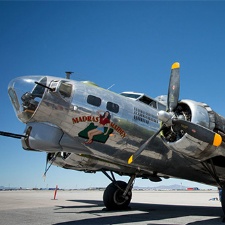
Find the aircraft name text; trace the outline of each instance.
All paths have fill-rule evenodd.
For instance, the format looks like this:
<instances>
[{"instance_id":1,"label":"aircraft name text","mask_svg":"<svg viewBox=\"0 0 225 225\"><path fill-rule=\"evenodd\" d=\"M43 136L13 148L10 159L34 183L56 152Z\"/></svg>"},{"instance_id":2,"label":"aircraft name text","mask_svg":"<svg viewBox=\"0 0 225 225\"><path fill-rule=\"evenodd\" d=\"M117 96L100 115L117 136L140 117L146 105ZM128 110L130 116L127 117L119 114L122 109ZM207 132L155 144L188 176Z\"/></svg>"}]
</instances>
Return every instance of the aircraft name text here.
<instances>
[{"instance_id":1,"label":"aircraft name text","mask_svg":"<svg viewBox=\"0 0 225 225\"><path fill-rule=\"evenodd\" d=\"M73 125L74 124L82 122L99 122L100 120L101 119L97 116L82 116L78 117L72 118ZM110 122L110 126L117 132L119 133L122 138L124 138L126 135L125 131L119 126L116 124L112 122Z\"/></svg>"}]
</instances>

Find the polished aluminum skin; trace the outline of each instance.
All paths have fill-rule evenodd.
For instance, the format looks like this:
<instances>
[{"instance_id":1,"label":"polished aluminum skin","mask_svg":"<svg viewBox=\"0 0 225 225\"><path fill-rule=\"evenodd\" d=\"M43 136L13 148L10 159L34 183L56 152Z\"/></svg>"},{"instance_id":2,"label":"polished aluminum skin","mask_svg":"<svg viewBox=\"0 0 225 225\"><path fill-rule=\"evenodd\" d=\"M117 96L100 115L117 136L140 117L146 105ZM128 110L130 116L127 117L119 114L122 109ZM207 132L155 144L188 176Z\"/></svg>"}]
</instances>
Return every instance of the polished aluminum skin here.
<instances>
[{"instance_id":1,"label":"polished aluminum skin","mask_svg":"<svg viewBox=\"0 0 225 225\"><path fill-rule=\"evenodd\" d=\"M163 177L176 177L218 186L216 182L200 163L216 156L224 156L225 149L223 144L217 148L196 139L170 125L167 130L162 132L154 141L137 159L132 165L127 165L127 159L151 136L160 128L161 124L157 115L162 108L167 108L161 102L144 95L142 100L129 98L102 88L91 82L83 82L47 76L27 76L16 78L10 82L8 92L17 116L26 126L24 133L28 136L22 139L22 145L24 149L34 151L43 151L49 153L49 161L55 156L53 164L65 168L88 172L104 171L112 171L122 175L135 176L149 179L153 181L158 181ZM210 107L205 104L187 100L181 100L175 113L192 122L213 130L218 129L224 134L225 119L212 111ZM107 111L110 115L110 123L103 126L107 131L95 138L92 143L85 143L88 139L88 132L94 129L101 122L99 114L103 115ZM215 164L221 183L225 182L224 166Z\"/></svg>"}]
</instances>

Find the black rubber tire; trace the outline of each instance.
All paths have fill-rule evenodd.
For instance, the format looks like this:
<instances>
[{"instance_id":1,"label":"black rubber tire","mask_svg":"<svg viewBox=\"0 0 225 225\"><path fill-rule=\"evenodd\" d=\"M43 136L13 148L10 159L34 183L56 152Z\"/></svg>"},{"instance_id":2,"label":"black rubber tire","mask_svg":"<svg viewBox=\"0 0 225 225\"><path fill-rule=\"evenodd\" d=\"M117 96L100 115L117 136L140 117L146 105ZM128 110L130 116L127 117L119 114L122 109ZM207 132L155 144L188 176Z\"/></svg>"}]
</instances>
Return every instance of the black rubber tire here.
<instances>
[{"instance_id":1,"label":"black rubber tire","mask_svg":"<svg viewBox=\"0 0 225 225\"><path fill-rule=\"evenodd\" d=\"M225 216L225 187L223 187L223 188L219 190L219 197L221 202L222 208L224 214Z\"/></svg>"},{"instance_id":2,"label":"black rubber tire","mask_svg":"<svg viewBox=\"0 0 225 225\"><path fill-rule=\"evenodd\" d=\"M103 200L105 207L109 210L118 210L127 209L132 197L132 193L131 189L129 190L127 195L125 199L122 195L123 193L123 191L118 188L114 183L112 183L108 185L104 192L103 196ZM121 189L125 190L127 186L127 183L123 181L116 181L116 183Z\"/></svg>"}]
</instances>

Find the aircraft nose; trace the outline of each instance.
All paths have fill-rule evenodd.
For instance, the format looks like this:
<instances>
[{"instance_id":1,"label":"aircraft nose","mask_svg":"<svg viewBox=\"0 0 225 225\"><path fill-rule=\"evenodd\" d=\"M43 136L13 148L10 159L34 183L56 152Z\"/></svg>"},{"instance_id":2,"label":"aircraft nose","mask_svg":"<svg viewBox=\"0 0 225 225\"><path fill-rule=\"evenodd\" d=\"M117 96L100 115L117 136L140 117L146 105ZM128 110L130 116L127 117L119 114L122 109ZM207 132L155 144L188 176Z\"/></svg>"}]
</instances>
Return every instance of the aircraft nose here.
<instances>
[{"instance_id":1,"label":"aircraft nose","mask_svg":"<svg viewBox=\"0 0 225 225\"><path fill-rule=\"evenodd\" d=\"M16 114L19 119L20 120L25 123L27 123L31 119L35 112L41 100L45 90L45 88L39 85L35 84L35 80L42 84L46 86L47 79L46 77L36 76L25 76L23 77L19 77L12 80L9 84L8 89L8 93Z\"/></svg>"}]
</instances>

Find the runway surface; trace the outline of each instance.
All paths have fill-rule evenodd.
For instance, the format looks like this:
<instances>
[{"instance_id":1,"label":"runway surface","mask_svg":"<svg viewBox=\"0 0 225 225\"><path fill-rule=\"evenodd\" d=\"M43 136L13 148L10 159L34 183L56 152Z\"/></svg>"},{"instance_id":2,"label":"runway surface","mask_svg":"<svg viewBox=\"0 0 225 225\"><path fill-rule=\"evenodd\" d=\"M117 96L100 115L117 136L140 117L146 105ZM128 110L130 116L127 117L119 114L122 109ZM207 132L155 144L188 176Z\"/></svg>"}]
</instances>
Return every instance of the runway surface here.
<instances>
[{"instance_id":1,"label":"runway surface","mask_svg":"<svg viewBox=\"0 0 225 225\"><path fill-rule=\"evenodd\" d=\"M103 224L106 225L113 224L120 225L120 224L154 225L158 224L165 225L169 225L173 224L180 225L205 225L222 224L223 214L221 207L220 201L215 199L219 197L217 191L133 191L133 197L130 205L131 209L124 211L109 211L105 210L102 200L103 191L93 190L95 191L65 191L59 190L54 201L54 191L26 191L20 190L18 191L0 191L0 225L46 225L50 224L61 225L87 225Z\"/></svg>"}]
</instances>

